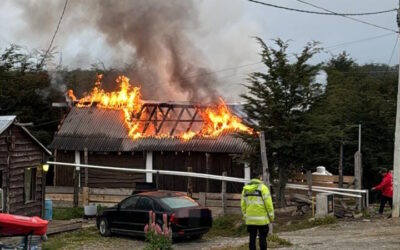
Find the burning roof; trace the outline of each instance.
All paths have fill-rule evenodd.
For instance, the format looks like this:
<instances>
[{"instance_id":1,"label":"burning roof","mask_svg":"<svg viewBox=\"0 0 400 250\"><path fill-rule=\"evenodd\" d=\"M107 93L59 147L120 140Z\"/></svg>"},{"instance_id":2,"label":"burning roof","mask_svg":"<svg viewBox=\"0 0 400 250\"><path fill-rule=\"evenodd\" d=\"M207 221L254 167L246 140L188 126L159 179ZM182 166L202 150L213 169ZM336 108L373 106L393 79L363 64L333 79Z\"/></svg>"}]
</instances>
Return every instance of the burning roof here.
<instances>
[{"instance_id":1,"label":"burning roof","mask_svg":"<svg viewBox=\"0 0 400 250\"><path fill-rule=\"evenodd\" d=\"M130 86L128 78L121 76L117 80L122 88L117 92L107 92L101 89L101 75L90 94L78 100L70 90L69 95L76 103L62 123L53 141L49 147L54 149L71 150L81 150L85 147L92 151L131 151L142 150L165 151L193 151L238 153L250 150L249 146L240 139L232 134L238 132L253 133L251 129L244 124L238 114L240 110L240 105L226 105L221 98L219 104L212 106L206 106L191 104L148 102L141 100L140 88Z\"/></svg>"}]
</instances>

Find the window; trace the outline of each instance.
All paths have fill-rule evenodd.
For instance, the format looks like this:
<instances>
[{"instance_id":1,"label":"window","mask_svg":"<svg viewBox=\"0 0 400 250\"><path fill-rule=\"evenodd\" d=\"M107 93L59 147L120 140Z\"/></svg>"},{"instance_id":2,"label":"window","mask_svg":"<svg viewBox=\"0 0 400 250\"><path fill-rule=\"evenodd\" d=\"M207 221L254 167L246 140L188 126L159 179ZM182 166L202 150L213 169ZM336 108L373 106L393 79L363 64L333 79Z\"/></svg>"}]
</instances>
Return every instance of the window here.
<instances>
[{"instance_id":1,"label":"window","mask_svg":"<svg viewBox=\"0 0 400 250\"><path fill-rule=\"evenodd\" d=\"M121 202L120 208L123 209L134 209L139 198L138 196L132 196L134 197L130 197Z\"/></svg>"},{"instance_id":2,"label":"window","mask_svg":"<svg viewBox=\"0 0 400 250\"><path fill-rule=\"evenodd\" d=\"M199 205L195 202L195 201L188 197L182 196L178 196L180 197L171 197L161 198L161 201L165 204L172 209L178 208L191 207L195 207Z\"/></svg>"},{"instance_id":3,"label":"window","mask_svg":"<svg viewBox=\"0 0 400 250\"><path fill-rule=\"evenodd\" d=\"M136 209L143 210L149 210L147 211L153 210L153 201L149 198L145 197L141 197L136 207Z\"/></svg>"},{"instance_id":4,"label":"window","mask_svg":"<svg viewBox=\"0 0 400 250\"><path fill-rule=\"evenodd\" d=\"M35 200L36 186L36 168L25 168L24 173L24 198L25 202L33 201Z\"/></svg>"}]
</instances>

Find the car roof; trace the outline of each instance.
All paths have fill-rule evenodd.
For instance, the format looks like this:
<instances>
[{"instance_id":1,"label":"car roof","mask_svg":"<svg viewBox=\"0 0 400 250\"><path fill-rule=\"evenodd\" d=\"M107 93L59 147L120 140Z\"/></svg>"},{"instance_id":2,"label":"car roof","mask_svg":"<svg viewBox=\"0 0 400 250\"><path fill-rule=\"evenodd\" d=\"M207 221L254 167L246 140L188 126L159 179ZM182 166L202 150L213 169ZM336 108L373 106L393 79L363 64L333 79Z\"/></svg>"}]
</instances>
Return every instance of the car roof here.
<instances>
[{"instance_id":1,"label":"car roof","mask_svg":"<svg viewBox=\"0 0 400 250\"><path fill-rule=\"evenodd\" d=\"M147 196L157 198L173 197L186 196L186 194L181 192L171 191L157 190L159 191L151 191L138 193L137 195L143 196Z\"/></svg>"}]
</instances>

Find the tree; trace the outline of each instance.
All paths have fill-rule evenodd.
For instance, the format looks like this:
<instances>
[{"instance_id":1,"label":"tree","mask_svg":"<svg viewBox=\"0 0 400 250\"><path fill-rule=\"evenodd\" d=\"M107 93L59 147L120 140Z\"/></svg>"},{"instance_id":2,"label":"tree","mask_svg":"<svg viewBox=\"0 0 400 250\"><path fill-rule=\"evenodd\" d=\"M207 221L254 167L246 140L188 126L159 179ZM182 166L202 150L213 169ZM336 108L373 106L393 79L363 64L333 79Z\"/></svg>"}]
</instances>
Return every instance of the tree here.
<instances>
[{"instance_id":1,"label":"tree","mask_svg":"<svg viewBox=\"0 0 400 250\"><path fill-rule=\"evenodd\" d=\"M256 39L261 46L262 50L261 55L262 61L266 67L266 73L262 72L256 72L251 74L248 79L249 83L247 86L248 93L241 96L247 101L243 108L250 119L255 121L254 129L257 131L265 131L267 152L270 166L272 166L271 173L274 179L278 178L278 202L281 206L285 206L284 192L286 183L289 175L295 170L300 168L303 162L304 156L299 145L302 144L302 133L304 133L304 118L306 113L314 102L319 98L322 92L321 84L316 81L316 76L320 69L321 64L313 65L307 63L314 55L320 51L316 42L311 42L306 45L300 54L295 54L293 62L289 61L288 49L289 43L279 39L274 40L275 46L268 46L261 38ZM257 147L258 140L251 136L244 138ZM259 151L254 154L252 159L259 157ZM260 168L256 167L259 173Z\"/></svg>"},{"instance_id":2,"label":"tree","mask_svg":"<svg viewBox=\"0 0 400 250\"><path fill-rule=\"evenodd\" d=\"M377 181L377 169L381 167L391 167L393 160L393 140L395 121L397 85L397 68L386 65L374 64L358 65L346 52L331 58L324 67L328 77L325 91L321 99L316 102L306 115L305 124L307 124L309 133L304 139L304 152L308 155L304 163L307 167L322 165L327 166L331 172L336 173L339 160L339 150L340 144L344 144L344 159L343 170L345 175L354 175L354 154L357 150L358 135L357 130L357 125L362 123L362 144L364 184L367 188Z\"/></svg>"}]
</instances>

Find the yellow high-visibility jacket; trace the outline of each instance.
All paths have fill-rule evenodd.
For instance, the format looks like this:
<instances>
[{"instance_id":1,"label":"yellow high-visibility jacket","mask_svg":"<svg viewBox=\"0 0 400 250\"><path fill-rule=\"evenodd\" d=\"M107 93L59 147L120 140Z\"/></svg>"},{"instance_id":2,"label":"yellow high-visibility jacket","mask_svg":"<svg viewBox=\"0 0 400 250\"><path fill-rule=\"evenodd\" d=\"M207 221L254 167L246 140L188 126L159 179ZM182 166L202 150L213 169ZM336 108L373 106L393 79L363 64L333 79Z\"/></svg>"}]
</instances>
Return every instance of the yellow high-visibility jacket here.
<instances>
[{"instance_id":1,"label":"yellow high-visibility jacket","mask_svg":"<svg viewBox=\"0 0 400 250\"><path fill-rule=\"evenodd\" d=\"M274 221L274 211L273 204L270 192L267 186L262 183L259 179L252 179L249 184L245 185L242 192L241 203L241 207L242 211L245 221L246 225L266 225Z\"/></svg>"}]
</instances>

